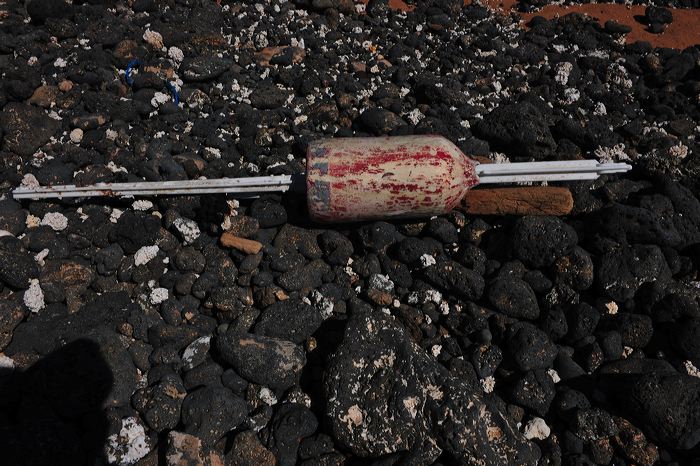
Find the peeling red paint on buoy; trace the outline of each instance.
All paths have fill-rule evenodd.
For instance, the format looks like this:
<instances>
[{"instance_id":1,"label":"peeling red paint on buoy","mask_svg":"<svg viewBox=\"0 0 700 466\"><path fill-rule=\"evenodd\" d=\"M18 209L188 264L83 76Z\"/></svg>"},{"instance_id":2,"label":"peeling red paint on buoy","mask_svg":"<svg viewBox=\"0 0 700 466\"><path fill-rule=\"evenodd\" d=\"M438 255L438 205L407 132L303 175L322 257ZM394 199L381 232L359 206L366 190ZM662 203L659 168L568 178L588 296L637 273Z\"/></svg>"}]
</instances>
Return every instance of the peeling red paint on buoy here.
<instances>
[{"instance_id":1,"label":"peeling red paint on buoy","mask_svg":"<svg viewBox=\"0 0 700 466\"><path fill-rule=\"evenodd\" d=\"M445 213L456 207L469 189L478 183L474 162L469 159L455 146L444 137L423 135L385 138L343 138L311 142L307 152L307 188L309 212L313 220L325 222L355 221L385 218L399 218L422 217Z\"/></svg>"}]
</instances>

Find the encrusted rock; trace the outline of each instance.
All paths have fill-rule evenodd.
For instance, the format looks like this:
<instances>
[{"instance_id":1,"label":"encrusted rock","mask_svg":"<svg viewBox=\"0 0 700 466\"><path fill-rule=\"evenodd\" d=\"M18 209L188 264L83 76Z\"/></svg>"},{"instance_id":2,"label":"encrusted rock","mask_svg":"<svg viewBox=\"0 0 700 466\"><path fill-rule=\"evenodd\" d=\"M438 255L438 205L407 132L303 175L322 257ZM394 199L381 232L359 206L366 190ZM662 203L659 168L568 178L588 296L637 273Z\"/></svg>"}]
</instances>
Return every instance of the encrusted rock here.
<instances>
[{"instance_id":1,"label":"encrusted rock","mask_svg":"<svg viewBox=\"0 0 700 466\"><path fill-rule=\"evenodd\" d=\"M167 441L167 448L165 452L165 459L167 466L187 466L191 465L212 466L223 466L224 462L222 457L217 452L208 450L199 437L185 433L176 431L172 431L168 434Z\"/></svg>"},{"instance_id":2,"label":"encrusted rock","mask_svg":"<svg viewBox=\"0 0 700 466\"><path fill-rule=\"evenodd\" d=\"M340 443L355 454L364 457L377 457L388 453L411 451L415 458L423 463L433 462L443 450L463 463L480 461L484 464L534 464L539 456L537 448L527 443L509 424L495 406L481 397L476 389L453 377L429 355L412 342L401 326L390 317L373 311L360 302L355 302L342 344L333 356L325 376L326 414L330 418L333 433Z\"/></svg>"}]
</instances>

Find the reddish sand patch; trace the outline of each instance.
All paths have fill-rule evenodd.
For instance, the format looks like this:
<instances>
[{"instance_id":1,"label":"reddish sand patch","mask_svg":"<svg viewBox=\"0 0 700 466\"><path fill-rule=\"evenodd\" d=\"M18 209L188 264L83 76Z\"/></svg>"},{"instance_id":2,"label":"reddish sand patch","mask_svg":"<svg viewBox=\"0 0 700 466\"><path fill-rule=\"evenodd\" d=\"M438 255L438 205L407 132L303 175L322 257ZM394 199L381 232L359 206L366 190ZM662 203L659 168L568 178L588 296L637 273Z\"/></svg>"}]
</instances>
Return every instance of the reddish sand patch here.
<instances>
[{"instance_id":1,"label":"reddish sand patch","mask_svg":"<svg viewBox=\"0 0 700 466\"><path fill-rule=\"evenodd\" d=\"M522 17L521 23L524 27L529 20L536 16L541 16L550 19L563 16L570 13L579 13L587 15L603 24L608 20L614 20L619 23L629 26L633 29L626 37L627 42L646 41L655 47L663 47L681 49L700 44L700 9L672 9L674 20L662 34L653 34L647 31L645 26L635 19L635 16L644 16L645 6L641 5L630 6L618 4L587 4L567 6L555 5L549 5L534 13L521 13L516 10L518 0L480 0L484 4L494 10L507 14L514 12ZM394 9L402 11L411 11L416 7L407 4L402 0L389 0L389 6ZM469 4L472 0L465 0L465 4ZM364 4L369 0L359 0Z\"/></svg>"},{"instance_id":2,"label":"reddish sand patch","mask_svg":"<svg viewBox=\"0 0 700 466\"><path fill-rule=\"evenodd\" d=\"M406 4L403 0L389 0L389 7L393 9L396 9L402 11L411 11L416 8L414 7L416 6ZM363 3L367 3L365 0Z\"/></svg>"},{"instance_id":3,"label":"reddish sand patch","mask_svg":"<svg viewBox=\"0 0 700 466\"><path fill-rule=\"evenodd\" d=\"M635 19L635 16L644 16L645 6L641 5L630 6L618 4L587 4L567 6L555 5L549 5L534 13L521 13L516 11L517 0L482 0L484 4L497 11L501 11L505 13L515 12L522 16L524 24L537 15L550 19L563 16L570 13L578 13L585 14L597 20L602 24L609 20L613 20L631 27L632 31L626 36L628 43L638 41L647 41L653 46L683 49L700 43L700 9L672 9L674 20L662 34L653 34L647 31L645 26Z\"/></svg>"}]
</instances>

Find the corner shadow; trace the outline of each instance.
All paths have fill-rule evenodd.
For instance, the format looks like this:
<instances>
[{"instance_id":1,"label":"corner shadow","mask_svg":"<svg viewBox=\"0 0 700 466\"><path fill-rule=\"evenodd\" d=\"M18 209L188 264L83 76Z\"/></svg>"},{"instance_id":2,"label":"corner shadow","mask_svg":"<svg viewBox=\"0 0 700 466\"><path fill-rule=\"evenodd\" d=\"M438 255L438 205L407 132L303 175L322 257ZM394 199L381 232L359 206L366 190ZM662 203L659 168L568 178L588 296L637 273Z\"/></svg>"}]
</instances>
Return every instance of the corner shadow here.
<instances>
[{"instance_id":1,"label":"corner shadow","mask_svg":"<svg viewBox=\"0 0 700 466\"><path fill-rule=\"evenodd\" d=\"M108 423L102 408L114 382L111 370L101 355L99 345L87 339L78 339L49 354L25 371L0 370L0 452L2 465L93 465L102 454Z\"/></svg>"}]
</instances>

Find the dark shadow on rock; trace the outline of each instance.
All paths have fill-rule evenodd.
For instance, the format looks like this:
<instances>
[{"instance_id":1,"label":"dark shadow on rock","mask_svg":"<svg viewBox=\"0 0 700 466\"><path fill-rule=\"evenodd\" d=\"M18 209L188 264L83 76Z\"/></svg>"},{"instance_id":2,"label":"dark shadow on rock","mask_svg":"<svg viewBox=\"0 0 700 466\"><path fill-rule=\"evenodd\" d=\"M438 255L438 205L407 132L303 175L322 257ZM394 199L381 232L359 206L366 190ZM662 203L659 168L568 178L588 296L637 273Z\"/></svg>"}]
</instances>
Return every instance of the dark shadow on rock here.
<instances>
[{"instance_id":1,"label":"dark shadow on rock","mask_svg":"<svg viewBox=\"0 0 700 466\"><path fill-rule=\"evenodd\" d=\"M634 15L634 19L639 23L643 25L647 25L649 24L646 16L644 15Z\"/></svg>"},{"instance_id":2,"label":"dark shadow on rock","mask_svg":"<svg viewBox=\"0 0 700 466\"><path fill-rule=\"evenodd\" d=\"M316 349L307 355L307 363L302 372L300 381L300 385L305 393L309 394L312 400L310 409L316 415L318 419L323 419L324 414L323 411L325 407L323 389L323 376L324 368L327 367L328 359L337 349L343 339L343 333L348 320L345 319L332 318L324 321L319 328L313 335L317 343Z\"/></svg>"},{"instance_id":3,"label":"dark shadow on rock","mask_svg":"<svg viewBox=\"0 0 700 466\"><path fill-rule=\"evenodd\" d=\"M93 466L102 454L108 424L102 408L114 382L111 370L101 354L99 346L95 342L85 339L78 339L49 354L25 371L0 371L0 452L2 465L88 465Z\"/></svg>"}]
</instances>

